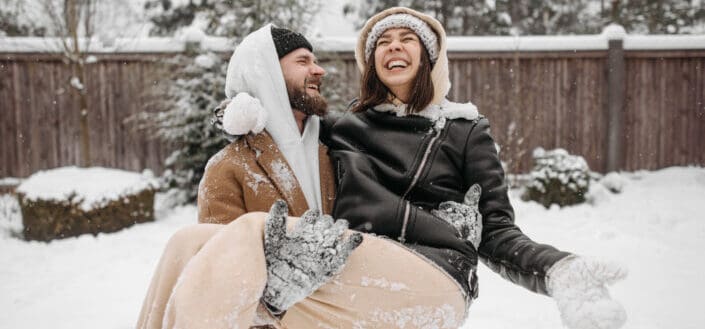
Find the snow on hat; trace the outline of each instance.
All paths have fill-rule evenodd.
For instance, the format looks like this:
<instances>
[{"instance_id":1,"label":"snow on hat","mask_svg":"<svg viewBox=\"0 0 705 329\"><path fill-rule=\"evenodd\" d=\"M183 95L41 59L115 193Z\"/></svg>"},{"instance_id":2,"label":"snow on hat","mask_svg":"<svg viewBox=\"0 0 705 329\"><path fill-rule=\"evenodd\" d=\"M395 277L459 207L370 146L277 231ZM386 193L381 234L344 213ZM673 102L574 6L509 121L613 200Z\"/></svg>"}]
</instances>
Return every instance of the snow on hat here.
<instances>
[{"instance_id":1,"label":"snow on hat","mask_svg":"<svg viewBox=\"0 0 705 329\"><path fill-rule=\"evenodd\" d=\"M304 36L299 33L283 28L279 28L272 26L271 29L272 38L274 42L277 52L278 56L280 59L285 56L289 53L299 48L305 48L309 50L309 51L313 51L312 45L309 42Z\"/></svg>"},{"instance_id":2,"label":"snow on hat","mask_svg":"<svg viewBox=\"0 0 705 329\"><path fill-rule=\"evenodd\" d=\"M438 58L439 50L438 39L436 34L426 22L412 15L405 13L396 13L388 16L382 19L375 24L370 31L367 37L365 45L365 58L369 59L375 46L376 42L385 31L391 28L407 28L413 31L418 35L428 52L431 62L435 63Z\"/></svg>"}]
</instances>

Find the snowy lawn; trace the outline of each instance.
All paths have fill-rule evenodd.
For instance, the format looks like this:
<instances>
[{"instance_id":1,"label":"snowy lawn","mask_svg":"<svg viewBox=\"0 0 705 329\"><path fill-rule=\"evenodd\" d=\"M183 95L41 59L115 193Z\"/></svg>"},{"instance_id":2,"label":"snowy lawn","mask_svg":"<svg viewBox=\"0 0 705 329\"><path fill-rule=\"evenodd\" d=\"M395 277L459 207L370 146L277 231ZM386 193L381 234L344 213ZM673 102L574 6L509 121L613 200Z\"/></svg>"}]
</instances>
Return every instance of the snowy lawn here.
<instances>
[{"instance_id":1,"label":"snowy lawn","mask_svg":"<svg viewBox=\"0 0 705 329\"><path fill-rule=\"evenodd\" d=\"M705 168L669 168L660 171L623 174L627 181L622 194L601 194L594 205L583 205L561 209L555 208L547 210L535 203L526 203L513 196L518 223L526 233L536 240L584 255L621 262L629 269L630 275L611 290L614 297L625 304L629 318L625 328L639 329L660 328L705 328L705 315L701 301L705 293L705 262L700 254L705 247ZM196 221L196 210L194 206L171 208L159 199L157 203L157 222L138 225L113 234L89 235L46 243L22 241L16 237L21 225L16 203L8 196L0 196L0 310L0 328L72 328L133 328L152 273L166 241L175 230ZM483 266L480 270L480 297L471 308L469 321L463 328L561 328L558 311L550 298L534 294L512 285Z\"/></svg>"}]
</instances>

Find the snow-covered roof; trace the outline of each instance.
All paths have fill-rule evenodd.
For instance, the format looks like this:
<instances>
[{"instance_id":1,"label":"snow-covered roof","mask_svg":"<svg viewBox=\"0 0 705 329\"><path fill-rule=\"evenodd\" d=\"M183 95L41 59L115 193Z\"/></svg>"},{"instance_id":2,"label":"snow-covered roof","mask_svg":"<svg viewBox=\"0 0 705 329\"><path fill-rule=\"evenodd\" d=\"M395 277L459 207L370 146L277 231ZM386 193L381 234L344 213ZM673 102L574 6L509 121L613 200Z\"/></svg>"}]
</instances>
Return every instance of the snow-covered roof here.
<instances>
[{"instance_id":1,"label":"snow-covered roof","mask_svg":"<svg viewBox=\"0 0 705 329\"><path fill-rule=\"evenodd\" d=\"M608 40L618 38L620 34L607 33L592 35L553 36L480 36L474 37L458 36L448 37L448 51L453 52L502 52L525 51L587 51L608 49ZM230 52L234 47L234 40L222 37L202 36L198 38L193 37L189 38L160 38L156 37L142 38L118 38L108 44L104 44L98 40L92 40L88 48L89 52L96 53L160 53L183 52L188 42L199 42L202 49L219 52ZM705 50L705 35L623 35L624 50ZM55 38L0 37L0 53L13 53L60 52L60 40ZM326 37L311 39L316 51L333 52L353 52L357 40L353 37Z\"/></svg>"},{"instance_id":2,"label":"snow-covered roof","mask_svg":"<svg viewBox=\"0 0 705 329\"><path fill-rule=\"evenodd\" d=\"M17 188L16 192L24 194L24 198L31 200L51 200L64 201L73 195L73 200L79 202L81 209L88 211L103 206L111 201L118 200L123 197L148 189L155 189L157 185L156 180L149 174L140 174L122 170L98 167L82 168L71 166L43 171L39 171L23 181Z\"/></svg>"}]
</instances>

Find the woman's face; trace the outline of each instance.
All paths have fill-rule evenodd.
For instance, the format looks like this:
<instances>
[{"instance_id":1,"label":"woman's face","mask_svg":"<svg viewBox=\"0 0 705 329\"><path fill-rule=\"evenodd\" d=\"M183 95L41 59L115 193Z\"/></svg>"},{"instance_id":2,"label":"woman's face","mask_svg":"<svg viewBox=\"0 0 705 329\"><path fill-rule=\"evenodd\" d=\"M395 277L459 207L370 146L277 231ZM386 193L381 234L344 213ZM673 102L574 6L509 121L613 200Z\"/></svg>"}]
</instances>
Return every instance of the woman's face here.
<instances>
[{"instance_id":1,"label":"woman's face","mask_svg":"<svg viewBox=\"0 0 705 329\"><path fill-rule=\"evenodd\" d=\"M388 88L399 98L403 101L408 101L408 95L419 69L422 47L419 38L412 30L404 28L392 28L384 32L379 38L376 43L376 48L374 53L375 67L377 75L383 84Z\"/></svg>"}]
</instances>

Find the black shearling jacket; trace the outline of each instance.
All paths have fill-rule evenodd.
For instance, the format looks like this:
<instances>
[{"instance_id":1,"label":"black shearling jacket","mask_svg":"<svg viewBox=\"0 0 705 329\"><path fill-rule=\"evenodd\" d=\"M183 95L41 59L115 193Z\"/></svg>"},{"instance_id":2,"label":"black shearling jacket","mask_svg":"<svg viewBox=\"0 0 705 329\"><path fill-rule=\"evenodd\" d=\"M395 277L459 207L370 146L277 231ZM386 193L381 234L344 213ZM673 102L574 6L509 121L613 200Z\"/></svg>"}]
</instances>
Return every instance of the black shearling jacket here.
<instances>
[{"instance_id":1,"label":"black shearling jacket","mask_svg":"<svg viewBox=\"0 0 705 329\"><path fill-rule=\"evenodd\" d=\"M545 279L547 271L554 263L570 254L531 240L514 224L514 213L508 197L508 190L488 120L481 117L474 120L458 119L447 120L443 128L434 128L434 121L418 116L398 117L394 114L369 109L359 113L349 113L324 125L321 138L329 147L336 175L337 195L333 211L334 218L343 218L348 220L352 229L385 236L401 242L440 266L463 287L466 298L477 297L477 282L475 274L478 257L493 270L509 280L537 293L547 294ZM483 218L482 240L477 251L469 241L462 239L454 228L430 213L443 201L462 202L465 192L475 183L481 184L482 192L478 208Z\"/></svg>"}]
</instances>

